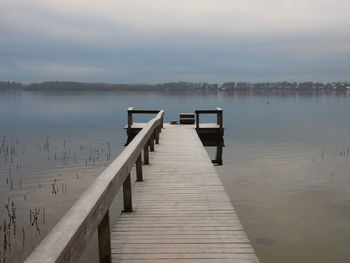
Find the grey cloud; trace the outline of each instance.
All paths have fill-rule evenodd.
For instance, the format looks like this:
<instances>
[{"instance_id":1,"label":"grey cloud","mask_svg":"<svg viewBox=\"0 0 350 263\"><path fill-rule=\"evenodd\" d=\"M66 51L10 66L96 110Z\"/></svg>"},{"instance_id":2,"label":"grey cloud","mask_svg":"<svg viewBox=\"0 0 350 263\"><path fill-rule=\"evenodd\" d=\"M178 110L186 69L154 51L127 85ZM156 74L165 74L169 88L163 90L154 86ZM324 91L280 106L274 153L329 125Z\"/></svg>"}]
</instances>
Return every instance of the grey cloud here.
<instances>
[{"instance_id":1,"label":"grey cloud","mask_svg":"<svg viewBox=\"0 0 350 263\"><path fill-rule=\"evenodd\" d=\"M192 81L259 80L344 80L349 77L350 61L350 18L347 13L350 3L342 0L332 1L314 1L236 0L200 1L196 0L180 1L158 0L136 1L81 0L71 1L49 1L29 0L24 2L17 0L5 0L0 16L0 79L25 81L62 80L119 82L155 82L181 80Z\"/></svg>"}]
</instances>

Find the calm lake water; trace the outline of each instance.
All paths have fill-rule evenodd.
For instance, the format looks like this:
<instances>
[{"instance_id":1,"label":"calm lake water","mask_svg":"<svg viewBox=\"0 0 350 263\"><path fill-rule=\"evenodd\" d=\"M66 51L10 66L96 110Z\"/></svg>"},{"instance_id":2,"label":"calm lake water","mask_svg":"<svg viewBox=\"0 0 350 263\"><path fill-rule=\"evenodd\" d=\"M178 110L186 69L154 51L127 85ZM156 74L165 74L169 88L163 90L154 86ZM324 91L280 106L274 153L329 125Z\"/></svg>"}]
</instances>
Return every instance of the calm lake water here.
<instances>
[{"instance_id":1,"label":"calm lake water","mask_svg":"<svg viewBox=\"0 0 350 263\"><path fill-rule=\"evenodd\" d=\"M350 254L348 247L350 243L350 99L349 95L235 95L219 94L213 95L98 92L59 93L31 92L0 92L0 227L0 262L21 262L56 223L110 161L114 159L123 148L126 138L123 127L126 122L126 109L130 106L142 109L166 109L165 121L178 119L178 112L190 112L196 109L212 109L218 107L224 108L225 144L223 159L224 165L216 167L261 262L266 263L296 262L300 263L349 262ZM83 257L83 262L96 262L96 244L92 240L91 249ZM121 209L119 195L114 206L113 218L117 217ZM11 223L10 235L7 227L11 217L15 217L16 227Z\"/></svg>"}]
</instances>

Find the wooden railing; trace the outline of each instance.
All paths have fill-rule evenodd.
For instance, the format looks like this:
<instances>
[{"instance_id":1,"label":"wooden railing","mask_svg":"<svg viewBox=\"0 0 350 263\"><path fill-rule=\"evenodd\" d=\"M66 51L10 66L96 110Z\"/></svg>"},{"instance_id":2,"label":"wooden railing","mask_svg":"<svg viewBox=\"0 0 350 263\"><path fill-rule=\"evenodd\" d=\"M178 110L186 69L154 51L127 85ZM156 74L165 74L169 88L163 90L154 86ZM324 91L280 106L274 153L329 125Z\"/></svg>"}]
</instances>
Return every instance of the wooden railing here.
<instances>
[{"instance_id":1,"label":"wooden railing","mask_svg":"<svg viewBox=\"0 0 350 263\"><path fill-rule=\"evenodd\" d=\"M161 111L159 110L136 110L132 107L129 107L128 110L128 129L131 129L133 122L133 114L157 114ZM161 126L163 129L163 116L161 122Z\"/></svg>"},{"instance_id":2,"label":"wooden railing","mask_svg":"<svg viewBox=\"0 0 350 263\"><path fill-rule=\"evenodd\" d=\"M149 121L146 125L120 154L98 177L60 221L29 256L25 261L26 263L49 262L77 262L96 229L98 230L98 238L99 256L100 262L111 262L111 247L109 221L109 208L114 198L123 185L124 212L132 212L132 201L130 172L136 162L136 167L137 181L142 181L142 166L141 155L142 149L144 156L144 164L149 164L149 150L154 152L154 140L158 144L160 130L163 122L163 118L164 110L158 111L156 117Z\"/></svg>"},{"instance_id":3,"label":"wooden railing","mask_svg":"<svg viewBox=\"0 0 350 263\"><path fill-rule=\"evenodd\" d=\"M200 127L200 114L216 114L217 116L217 120L216 122L219 127L221 133L222 131L223 133L223 111L221 108L217 108L214 110L195 110L196 118L196 129L199 129Z\"/></svg>"}]
</instances>

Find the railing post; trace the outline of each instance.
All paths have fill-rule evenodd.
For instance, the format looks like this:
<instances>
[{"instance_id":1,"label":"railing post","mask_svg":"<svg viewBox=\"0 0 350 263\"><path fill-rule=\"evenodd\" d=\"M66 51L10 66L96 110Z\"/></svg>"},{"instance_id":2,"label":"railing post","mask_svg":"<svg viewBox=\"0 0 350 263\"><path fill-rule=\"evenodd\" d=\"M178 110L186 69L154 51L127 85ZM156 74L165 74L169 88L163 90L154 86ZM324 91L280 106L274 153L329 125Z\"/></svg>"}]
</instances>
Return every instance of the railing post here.
<instances>
[{"instance_id":1,"label":"railing post","mask_svg":"<svg viewBox=\"0 0 350 263\"><path fill-rule=\"evenodd\" d=\"M199 127L199 112L195 111L196 117L196 128L198 131Z\"/></svg>"},{"instance_id":2,"label":"railing post","mask_svg":"<svg viewBox=\"0 0 350 263\"><path fill-rule=\"evenodd\" d=\"M218 108L216 109L217 111L217 125L219 125L220 129L223 125L223 117L222 113L223 113L222 109Z\"/></svg>"},{"instance_id":3,"label":"railing post","mask_svg":"<svg viewBox=\"0 0 350 263\"><path fill-rule=\"evenodd\" d=\"M158 144L159 144L159 133L160 127L158 126L155 130L155 143Z\"/></svg>"},{"instance_id":4,"label":"railing post","mask_svg":"<svg viewBox=\"0 0 350 263\"><path fill-rule=\"evenodd\" d=\"M130 173L125 180L123 184L123 195L124 207L124 211L122 212L132 212L132 195L131 186L131 182Z\"/></svg>"},{"instance_id":5,"label":"railing post","mask_svg":"<svg viewBox=\"0 0 350 263\"><path fill-rule=\"evenodd\" d=\"M102 263L111 263L111 247L110 230L109 215L109 211L108 209L102 220L98 226L98 237L99 257L99 262Z\"/></svg>"},{"instance_id":6,"label":"railing post","mask_svg":"<svg viewBox=\"0 0 350 263\"><path fill-rule=\"evenodd\" d=\"M154 150L154 131L151 135L149 140L150 150L152 153Z\"/></svg>"},{"instance_id":7,"label":"railing post","mask_svg":"<svg viewBox=\"0 0 350 263\"><path fill-rule=\"evenodd\" d=\"M131 129L133 121L132 110L133 112L133 107L129 107L127 112L128 114L128 122L127 131L129 137L131 134Z\"/></svg>"},{"instance_id":8,"label":"railing post","mask_svg":"<svg viewBox=\"0 0 350 263\"><path fill-rule=\"evenodd\" d=\"M136 181L143 181L142 166L142 162L141 153L140 153L136 161L136 174L137 178Z\"/></svg>"},{"instance_id":9,"label":"railing post","mask_svg":"<svg viewBox=\"0 0 350 263\"><path fill-rule=\"evenodd\" d=\"M148 142L147 142L144 147L143 149L144 157L144 165L148 165L149 163L149 153Z\"/></svg>"},{"instance_id":10,"label":"railing post","mask_svg":"<svg viewBox=\"0 0 350 263\"><path fill-rule=\"evenodd\" d=\"M217 110L217 124L219 127L221 136L223 133L223 110L219 108L215 109Z\"/></svg>"}]
</instances>

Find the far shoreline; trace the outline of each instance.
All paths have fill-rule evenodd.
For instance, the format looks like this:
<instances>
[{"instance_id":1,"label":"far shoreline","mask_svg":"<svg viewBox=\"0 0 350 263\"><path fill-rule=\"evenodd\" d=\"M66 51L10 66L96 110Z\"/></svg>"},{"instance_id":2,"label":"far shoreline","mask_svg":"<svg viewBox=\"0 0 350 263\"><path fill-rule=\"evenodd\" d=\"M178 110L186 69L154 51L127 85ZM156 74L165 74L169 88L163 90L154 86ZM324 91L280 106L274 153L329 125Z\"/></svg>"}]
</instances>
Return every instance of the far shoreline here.
<instances>
[{"instance_id":1,"label":"far shoreline","mask_svg":"<svg viewBox=\"0 0 350 263\"><path fill-rule=\"evenodd\" d=\"M103 92L107 91L112 92L146 92L169 93L215 94L219 93L230 94L297 94L341 94L350 92L350 82L333 82L329 83L313 82L258 82L254 83L250 82L226 82L221 84L202 82L172 82L157 84L117 84L99 83L77 82L72 82L54 81L28 84L24 84L20 82L9 82L0 81L0 91L32 91L55 92Z\"/></svg>"}]
</instances>

